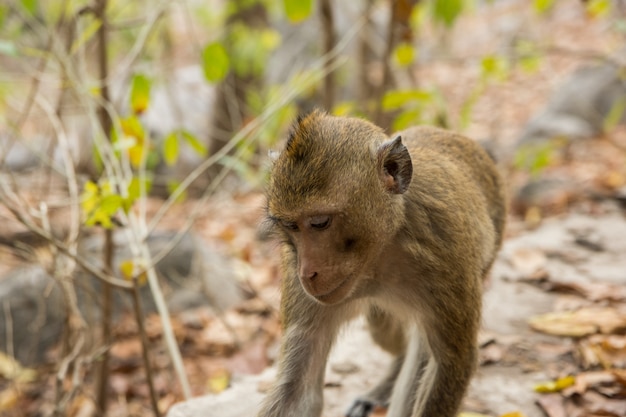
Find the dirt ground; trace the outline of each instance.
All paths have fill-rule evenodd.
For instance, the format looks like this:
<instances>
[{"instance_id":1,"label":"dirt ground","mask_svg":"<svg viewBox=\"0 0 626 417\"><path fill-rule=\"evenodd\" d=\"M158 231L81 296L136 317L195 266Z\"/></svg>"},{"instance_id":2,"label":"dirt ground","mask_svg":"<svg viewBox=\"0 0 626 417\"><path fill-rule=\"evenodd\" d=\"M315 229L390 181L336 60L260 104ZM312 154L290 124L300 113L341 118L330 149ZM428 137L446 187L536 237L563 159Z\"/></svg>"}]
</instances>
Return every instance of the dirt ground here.
<instances>
[{"instance_id":1,"label":"dirt ground","mask_svg":"<svg viewBox=\"0 0 626 417\"><path fill-rule=\"evenodd\" d=\"M507 239L493 269L484 297L483 329L481 335L481 362L462 409L491 416L514 415L533 417L551 416L622 415L626 412L623 381L613 376L611 369L620 369L626 358L626 338L621 335L626 326L626 306L624 302L626 275L626 260L623 256L626 250L626 218L620 208L608 206L603 214L570 213L547 220L539 227ZM326 379L324 417L341 417L353 399L377 382L389 361L389 356L374 345L362 320L357 320L349 325L341 335L329 361ZM198 415L197 410L216 410L216 415L232 417L251 415L262 398L261 393L273 379L273 369L258 376L246 376L233 379L231 388L219 395L201 398L173 408L168 416ZM564 391L541 393L539 386L569 375L576 375L578 382ZM590 312L584 319L573 314L582 311ZM603 361L605 367L597 367L597 361Z\"/></svg>"}]
</instances>

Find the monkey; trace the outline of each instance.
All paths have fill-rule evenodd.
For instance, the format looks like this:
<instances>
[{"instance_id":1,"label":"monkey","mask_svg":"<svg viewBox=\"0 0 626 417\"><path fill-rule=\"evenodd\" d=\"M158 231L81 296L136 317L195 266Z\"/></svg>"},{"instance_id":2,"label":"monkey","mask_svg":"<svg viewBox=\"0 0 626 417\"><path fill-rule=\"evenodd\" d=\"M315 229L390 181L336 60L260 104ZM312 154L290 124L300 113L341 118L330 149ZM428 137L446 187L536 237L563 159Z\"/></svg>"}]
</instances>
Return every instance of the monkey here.
<instances>
[{"instance_id":1,"label":"monkey","mask_svg":"<svg viewBox=\"0 0 626 417\"><path fill-rule=\"evenodd\" d=\"M365 314L374 340L394 356L391 367L379 385L353 403L346 416L366 417L375 406L388 407L388 417L454 417L458 411L477 363L477 335L481 318L482 285L500 247L506 215L503 182L493 161L476 142L447 130L422 126L412 127L391 136L365 119L333 116L318 109L296 120L283 149L273 156L266 186L266 221L279 242L282 274L280 311L283 330L276 381L261 406L259 417L319 417L322 411L324 375L328 354L342 325L358 315Z\"/></svg>"}]
</instances>

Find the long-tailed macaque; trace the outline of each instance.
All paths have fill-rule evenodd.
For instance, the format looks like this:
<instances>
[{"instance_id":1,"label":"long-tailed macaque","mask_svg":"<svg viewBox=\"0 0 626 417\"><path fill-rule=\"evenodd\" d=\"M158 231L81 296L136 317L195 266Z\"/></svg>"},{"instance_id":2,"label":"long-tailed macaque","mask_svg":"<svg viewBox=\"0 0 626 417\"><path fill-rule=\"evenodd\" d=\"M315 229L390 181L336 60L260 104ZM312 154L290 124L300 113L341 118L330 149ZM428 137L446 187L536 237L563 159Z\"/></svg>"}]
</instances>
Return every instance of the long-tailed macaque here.
<instances>
[{"instance_id":1,"label":"long-tailed macaque","mask_svg":"<svg viewBox=\"0 0 626 417\"><path fill-rule=\"evenodd\" d=\"M389 138L381 129L362 119L335 117L316 111L297 120L283 150L274 159L267 188L267 218L281 242L283 276L281 309L284 331L276 383L263 404L259 417L319 417L322 411L324 375L327 355L342 324L361 313L366 313L374 340L395 357L383 382L355 402L348 412L349 417L365 417L374 405L389 406L388 417L453 417L457 413L477 361L477 333L480 325L482 285L501 243L505 217L505 206L501 180L491 159L475 142L446 130L428 127L409 128Z\"/></svg>"}]
</instances>

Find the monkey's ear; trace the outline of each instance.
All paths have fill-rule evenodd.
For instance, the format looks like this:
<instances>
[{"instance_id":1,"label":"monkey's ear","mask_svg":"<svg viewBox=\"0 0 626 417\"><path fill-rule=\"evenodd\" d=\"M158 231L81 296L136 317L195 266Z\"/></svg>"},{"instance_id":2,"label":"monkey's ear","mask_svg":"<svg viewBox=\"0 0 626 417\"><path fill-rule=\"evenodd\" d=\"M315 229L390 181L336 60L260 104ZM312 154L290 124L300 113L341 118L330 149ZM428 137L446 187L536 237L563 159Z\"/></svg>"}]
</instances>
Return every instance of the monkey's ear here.
<instances>
[{"instance_id":1,"label":"monkey's ear","mask_svg":"<svg viewBox=\"0 0 626 417\"><path fill-rule=\"evenodd\" d=\"M379 173L385 187L389 191L395 194L401 194L406 192L412 179L413 168L411 158L408 150L401 141L401 136L397 135L394 139L387 141L380 145L377 151L377 158Z\"/></svg>"}]
</instances>

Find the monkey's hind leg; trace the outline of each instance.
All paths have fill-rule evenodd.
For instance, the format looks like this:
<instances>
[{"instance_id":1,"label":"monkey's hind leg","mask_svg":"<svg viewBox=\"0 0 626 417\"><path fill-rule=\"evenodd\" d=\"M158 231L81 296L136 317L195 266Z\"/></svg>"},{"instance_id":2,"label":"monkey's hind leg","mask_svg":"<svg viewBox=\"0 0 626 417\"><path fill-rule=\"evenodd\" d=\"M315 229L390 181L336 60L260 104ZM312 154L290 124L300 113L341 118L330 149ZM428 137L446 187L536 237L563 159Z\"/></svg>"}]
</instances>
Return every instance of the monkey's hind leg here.
<instances>
[{"instance_id":1,"label":"monkey's hind leg","mask_svg":"<svg viewBox=\"0 0 626 417\"><path fill-rule=\"evenodd\" d=\"M346 414L347 417L367 417L376 406L383 407L388 407L395 382L404 362L404 353L406 346L406 338L401 324L390 315L377 307L371 307L368 313L367 317L371 334L375 342L385 350L395 356L387 372L381 381L372 389L365 394L356 399L349 409Z\"/></svg>"}]
</instances>

